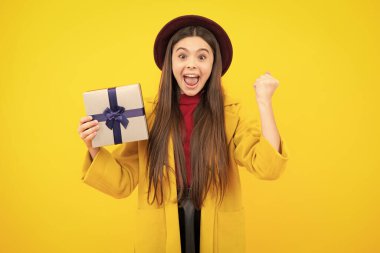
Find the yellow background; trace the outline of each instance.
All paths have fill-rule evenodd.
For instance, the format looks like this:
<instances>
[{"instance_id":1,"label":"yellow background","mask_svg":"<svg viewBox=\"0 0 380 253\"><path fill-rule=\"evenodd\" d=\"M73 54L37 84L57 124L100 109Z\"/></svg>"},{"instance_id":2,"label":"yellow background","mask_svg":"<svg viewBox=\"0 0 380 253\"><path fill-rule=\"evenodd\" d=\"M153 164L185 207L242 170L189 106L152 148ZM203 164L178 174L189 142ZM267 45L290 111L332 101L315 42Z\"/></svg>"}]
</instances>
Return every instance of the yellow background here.
<instances>
[{"instance_id":1,"label":"yellow background","mask_svg":"<svg viewBox=\"0 0 380 253\"><path fill-rule=\"evenodd\" d=\"M272 98L277 125L290 150L290 158L286 173L277 181L260 181L243 169L241 174L247 217L247 252L268 253L373 253L380 252L379 233L380 222L379 157L379 83L380 7L378 1L238 1L126 1L21 1L1 0L0 5L0 155L0 252L81 252L104 253L132 252L136 193L126 199L116 200L80 182L82 160L86 150L77 133L79 118L85 115L82 93L87 90L140 82L145 96L155 95L161 73L153 61L153 44L156 35L163 25L174 17L185 14L197 14L206 16L221 24L230 35L234 48L233 62L223 81L226 91L242 100L248 113L258 117L253 84L257 77L269 70L281 83Z\"/></svg>"}]
</instances>

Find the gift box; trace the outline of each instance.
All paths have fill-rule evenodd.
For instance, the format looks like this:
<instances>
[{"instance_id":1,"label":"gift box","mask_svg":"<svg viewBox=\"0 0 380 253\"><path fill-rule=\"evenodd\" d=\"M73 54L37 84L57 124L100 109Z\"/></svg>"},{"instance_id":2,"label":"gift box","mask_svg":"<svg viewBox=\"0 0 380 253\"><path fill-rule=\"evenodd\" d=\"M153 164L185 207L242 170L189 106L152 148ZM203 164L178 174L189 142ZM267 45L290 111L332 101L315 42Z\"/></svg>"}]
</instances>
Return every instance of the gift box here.
<instances>
[{"instance_id":1,"label":"gift box","mask_svg":"<svg viewBox=\"0 0 380 253\"><path fill-rule=\"evenodd\" d=\"M104 89L94 90L83 92L86 114L91 116L99 122L99 128L95 137L92 141L92 147L98 147L102 146L120 144L125 142L129 142L148 139L148 130L140 84L132 84L128 85Z\"/></svg>"}]
</instances>

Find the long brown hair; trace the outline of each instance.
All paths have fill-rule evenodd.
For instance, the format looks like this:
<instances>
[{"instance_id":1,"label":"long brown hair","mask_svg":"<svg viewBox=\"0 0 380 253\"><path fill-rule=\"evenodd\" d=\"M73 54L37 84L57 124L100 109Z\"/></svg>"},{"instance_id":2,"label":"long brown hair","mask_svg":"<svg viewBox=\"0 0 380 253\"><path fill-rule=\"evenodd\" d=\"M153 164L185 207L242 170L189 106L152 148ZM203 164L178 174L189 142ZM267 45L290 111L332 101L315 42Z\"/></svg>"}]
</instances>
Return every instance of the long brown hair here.
<instances>
[{"instance_id":1,"label":"long brown hair","mask_svg":"<svg viewBox=\"0 0 380 253\"><path fill-rule=\"evenodd\" d=\"M158 95L153 112L154 120L150 133L147 147L148 159L147 167L149 176L148 203L152 203L156 200L161 205L163 201L163 170L166 169L167 175L175 170L168 165L168 146L170 134L172 136L175 162L178 185L178 201L183 198L184 189L187 185L185 156L182 141L184 137L184 125L182 116L179 106L180 89L172 72L172 51L175 44L184 37L198 36L204 39L213 50L214 60L211 74L201 93L201 100L194 112L194 125L190 142L192 174L191 193L192 200L196 208L200 209L212 184L216 190L221 204L227 185L227 179L229 164L227 141L225 130L224 103L223 90L221 84L222 62L219 45L213 34L205 28L197 26L189 26L180 30L173 35L168 43L164 60ZM150 202L151 187L154 187L154 195L152 201Z\"/></svg>"}]
</instances>

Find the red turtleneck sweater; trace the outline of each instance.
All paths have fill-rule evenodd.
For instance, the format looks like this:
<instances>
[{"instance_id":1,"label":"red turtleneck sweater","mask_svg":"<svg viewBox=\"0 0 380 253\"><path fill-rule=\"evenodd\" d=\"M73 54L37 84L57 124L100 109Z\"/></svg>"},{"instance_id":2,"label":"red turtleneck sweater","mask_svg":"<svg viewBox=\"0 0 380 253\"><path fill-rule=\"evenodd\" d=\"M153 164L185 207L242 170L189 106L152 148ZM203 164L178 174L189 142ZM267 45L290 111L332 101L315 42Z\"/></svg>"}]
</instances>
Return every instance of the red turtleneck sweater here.
<instances>
[{"instance_id":1,"label":"red turtleneck sweater","mask_svg":"<svg viewBox=\"0 0 380 253\"><path fill-rule=\"evenodd\" d=\"M192 175L191 165L190 150L190 142L193 126L194 125L193 120L193 113L195 109L200 101L201 97L201 93L199 93L193 96L188 96L184 94L182 94L181 93L179 102L180 110L182 113L183 118L185 127L185 137L183 140L183 146L186 164L187 178L187 185L189 186L191 185Z\"/></svg>"}]
</instances>

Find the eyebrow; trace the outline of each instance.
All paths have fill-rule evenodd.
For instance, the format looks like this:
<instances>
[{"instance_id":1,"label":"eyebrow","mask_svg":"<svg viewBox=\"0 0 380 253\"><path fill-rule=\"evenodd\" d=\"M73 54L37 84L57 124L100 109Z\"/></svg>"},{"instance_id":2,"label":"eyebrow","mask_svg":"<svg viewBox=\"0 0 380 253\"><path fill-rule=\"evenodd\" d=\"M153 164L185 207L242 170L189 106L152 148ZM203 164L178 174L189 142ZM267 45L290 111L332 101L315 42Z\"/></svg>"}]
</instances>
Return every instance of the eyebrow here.
<instances>
[{"instance_id":1,"label":"eyebrow","mask_svg":"<svg viewBox=\"0 0 380 253\"><path fill-rule=\"evenodd\" d=\"M202 51L203 50L207 52L208 53L210 52L205 48L201 48L196 51ZM177 51L181 49L185 50L186 51L190 51L187 49L182 47L178 47L180 48L177 48L176 52Z\"/></svg>"}]
</instances>

